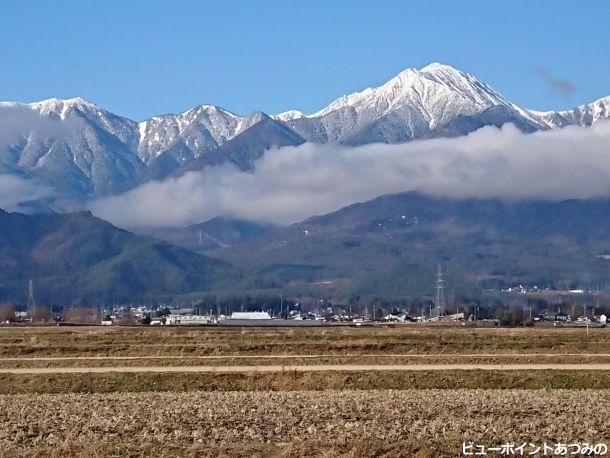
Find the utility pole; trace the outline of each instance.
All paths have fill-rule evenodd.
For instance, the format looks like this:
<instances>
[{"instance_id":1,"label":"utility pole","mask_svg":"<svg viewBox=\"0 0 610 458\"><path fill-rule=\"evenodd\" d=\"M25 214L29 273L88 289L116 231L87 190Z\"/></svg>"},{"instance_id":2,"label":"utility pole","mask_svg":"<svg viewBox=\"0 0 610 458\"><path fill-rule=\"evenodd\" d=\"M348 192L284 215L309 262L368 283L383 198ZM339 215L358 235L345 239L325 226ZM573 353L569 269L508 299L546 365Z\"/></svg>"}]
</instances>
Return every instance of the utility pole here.
<instances>
[{"instance_id":1,"label":"utility pole","mask_svg":"<svg viewBox=\"0 0 610 458\"><path fill-rule=\"evenodd\" d=\"M585 316L586 326L586 331L588 337L589 335L589 321L588 317Z\"/></svg>"},{"instance_id":2,"label":"utility pole","mask_svg":"<svg viewBox=\"0 0 610 458\"><path fill-rule=\"evenodd\" d=\"M586 331L588 337L589 335L589 319L587 315L587 307L586 303L583 303L583 311L586 324Z\"/></svg>"}]
</instances>

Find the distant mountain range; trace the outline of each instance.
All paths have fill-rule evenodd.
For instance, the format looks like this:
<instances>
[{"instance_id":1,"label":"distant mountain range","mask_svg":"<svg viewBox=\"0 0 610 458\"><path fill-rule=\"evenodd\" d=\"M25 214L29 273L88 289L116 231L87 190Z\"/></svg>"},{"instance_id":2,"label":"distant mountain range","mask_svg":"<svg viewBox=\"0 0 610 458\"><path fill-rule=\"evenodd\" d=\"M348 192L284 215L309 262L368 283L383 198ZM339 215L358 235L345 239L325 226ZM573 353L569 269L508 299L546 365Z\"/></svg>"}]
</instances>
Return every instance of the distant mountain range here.
<instances>
[{"instance_id":1,"label":"distant mountain range","mask_svg":"<svg viewBox=\"0 0 610 458\"><path fill-rule=\"evenodd\" d=\"M493 199L454 199L433 197L413 192L383 196L369 201L348 206L338 211L265 233L232 246L208 251L211 256L238 263L267 281L280 283L290 291L322 297L353 297L371 295L393 297L422 295L430 297L433 292L435 271L439 262L447 272L447 286L450 293L472 294L485 288L497 289L520 284L563 289L606 284L610 276L610 199L569 200L558 202L528 200L517 202L509 202Z\"/></svg>"},{"instance_id":2,"label":"distant mountain range","mask_svg":"<svg viewBox=\"0 0 610 458\"><path fill-rule=\"evenodd\" d=\"M183 246L179 247L152 237L133 235L87 213L22 215L0 211L0 302L26 303L27 280L34 280L38 301L47 304L107 304L144 301L191 302L209 294L234 295L261 294L324 298L340 301L366 296L393 297L432 297L437 264L441 263L446 273L447 293L458 297L461 302L477 297L484 289L498 289L519 284L564 289L606 284L610 274L610 199L567 200L562 202L534 201L509 202L493 199L454 199L433 197L413 192L384 196L282 228L223 217L185 228L153 230L154 235Z\"/></svg>"},{"instance_id":3,"label":"distant mountain range","mask_svg":"<svg viewBox=\"0 0 610 458\"><path fill-rule=\"evenodd\" d=\"M161 115L139 122L119 116L80 98L65 100L52 99L28 104L0 102L0 173L8 173L38 180L57 189L66 197L79 201L119 193L152 179L160 180L169 176L228 162L243 170L252 169L255 160L270 148L295 145L307 142L359 145L376 142L395 143L416 139L463 135L486 125L500 126L510 121L525 132L553 129L573 125L589 126L602 119L610 117L610 97L566 111L540 112L520 108L472 75L437 62L420 69L407 69L381 86L341 97L317 113L306 115L294 110L270 116L261 112L240 116L214 105L202 105L180 114Z\"/></svg>"},{"instance_id":4,"label":"distant mountain range","mask_svg":"<svg viewBox=\"0 0 610 458\"><path fill-rule=\"evenodd\" d=\"M136 232L162 239L195 252L203 253L220 248L227 249L235 247L279 229L279 228L270 224L249 221L242 219L224 216L219 216L198 224L184 227L172 228L168 227L154 228L138 228Z\"/></svg>"},{"instance_id":5,"label":"distant mountain range","mask_svg":"<svg viewBox=\"0 0 610 458\"><path fill-rule=\"evenodd\" d=\"M74 305L93 305L162 300L189 293L241 287L242 275L238 269L223 261L210 258L150 237L133 235L87 213L22 215L0 211L0 302L8 301L24 305L27 301L26 287L29 280L34 281L36 299L41 304Z\"/></svg>"}]
</instances>

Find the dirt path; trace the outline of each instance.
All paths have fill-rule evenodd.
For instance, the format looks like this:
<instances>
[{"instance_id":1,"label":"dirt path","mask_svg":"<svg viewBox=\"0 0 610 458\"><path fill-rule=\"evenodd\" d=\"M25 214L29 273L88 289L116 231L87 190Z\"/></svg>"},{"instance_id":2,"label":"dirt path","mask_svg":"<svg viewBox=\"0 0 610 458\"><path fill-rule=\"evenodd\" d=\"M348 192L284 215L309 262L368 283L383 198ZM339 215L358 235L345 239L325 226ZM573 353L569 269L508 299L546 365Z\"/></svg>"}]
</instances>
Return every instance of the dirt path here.
<instances>
[{"instance_id":1,"label":"dirt path","mask_svg":"<svg viewBox=\"0 0 610 458\"><path fill-rule=\"evenodd\" d=\"M503 371L524 370L559 370L578 371L583 370L610 371L610 364L427 364L405 365L309 365L227 366L150 366L80 367L32 368L0 368L0 374L34 374L107 373L142 373L146 372L159 373L197 372L202 373L242 373L259 372L268 373L288 371L303 372L338 371L344 372L381 371L449 371L460 370L464 371L483 370Z\"/></svg>"},{"instance_id":2,"label":"dirt path","mask_svg":"<svg viewBox=\"0 0 610 458\"><path fill-rule=\"evenodd\" d=\"M377 354L364 353L360 354L290 354L284 355L280 354L262 355L168 355L122 356L64 356L56 357L52 356L30 357L0 357L0 362L7 361L56 361L101 360L168 360L172 359L197 360L249 359L305 359L328 358L363 358L367 357L382 358L457 358L461 357L468 358L479 357L483 358L502 357L518 358L537 357L610 357L610 353L457 353L453 354L441 353L415 354Z\"/></svg>"}]
</instances>

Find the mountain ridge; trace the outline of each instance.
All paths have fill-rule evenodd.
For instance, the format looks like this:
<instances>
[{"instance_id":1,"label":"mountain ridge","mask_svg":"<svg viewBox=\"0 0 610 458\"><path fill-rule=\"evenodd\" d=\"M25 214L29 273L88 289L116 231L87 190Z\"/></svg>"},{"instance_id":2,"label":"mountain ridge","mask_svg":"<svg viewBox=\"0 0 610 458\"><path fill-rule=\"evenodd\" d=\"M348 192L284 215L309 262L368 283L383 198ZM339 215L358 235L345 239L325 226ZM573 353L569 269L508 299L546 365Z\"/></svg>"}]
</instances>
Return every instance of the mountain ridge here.
<instances>
[{"instance_id":1,"label":"mountain ridge","mask_svg":"<svg viewBox=\"0 0 610 458\"><path fill-rule=\"evenodd\" d=\"M564 290L605 283L610 273L610 263L606 257L610 250L607 234L610 230L610 199L570 199L557 202L532 199L513 202L490 198L457 199L433 196L411 191L383 196L346 206L333 212L308 218L300 222L266 233L231 247L212 249L208 254L257 272L269 281L282 282L287 290L318 296L328 296L345 300L350 297L377 295L381 297L428 296L433 292L433 280L438 264L442 264L447 276L450 293L479 294L486 289L497 290L519 284Z\"/></svg>"},{"instance_id":2,"label":"mountain ridge","mask_svg":"<svg viewBox=\"0 0 610 458\"><path fill-rule=\"evenodd\" d=\"M433 63L420 69L408 68L380 86L339 97L327 106L310 115L293 110L269 116L261 111L242 116L215 105L200 105L181 113L160 115L138 122L115 114L81 98L45 100L28 104L13 102L0 102L0 122L8 127L0 141L0 173L19 173L36 178L81 200L121 193L149 180L162 180L180 170L198 169L231 161L246 171L269 148L297 144L303 141L321 143L332 142L353 146L376 142L399 143L415 139L463 135L486 125L500 126L509 121L525 132L560 128L572 125L589 126L610 116L610 96L568 110L544 112L524 109L511 102L490 86L468 73L440 63ZM270 129L277 134L273 142L266 141L270 128L262 128L260 123L271 124L271 120L278 123Z\"/></svg>"},{"instance_id":3,"label":"mountain ridge","mask_svg":"<svg viewBox=\"0 0 610 458\"><path fill-rule=\"evenodd\" d=\"M151 301L163 297L232 286L241 281L241 273L229 263L201 255L152 237L136 235L95 217L89 212L65 213L41 213L34 215L25 215L17 212L9 213L0 209L0 302L26 303L26 283L32 279L36 286L36 298L43 304L61 304L98 305L118 302Z\"/></svg>"}]
</instances>

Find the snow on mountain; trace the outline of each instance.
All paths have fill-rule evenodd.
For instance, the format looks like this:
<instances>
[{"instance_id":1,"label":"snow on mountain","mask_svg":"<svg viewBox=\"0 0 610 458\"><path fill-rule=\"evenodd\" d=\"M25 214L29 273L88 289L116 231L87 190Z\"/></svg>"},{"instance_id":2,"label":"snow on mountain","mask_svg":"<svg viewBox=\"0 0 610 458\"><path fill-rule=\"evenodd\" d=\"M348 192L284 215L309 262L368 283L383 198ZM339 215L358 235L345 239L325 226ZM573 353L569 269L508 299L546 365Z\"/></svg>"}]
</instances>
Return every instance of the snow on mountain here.
<instances>
[{"instance_id":1,"label":"snow on mountain","mask_svg":"<svg viewBox=\"0 0 610 458\"><path fill-rule=\"evenodd\" d=\"M102 111L97 106L79 97L65 100L54 98L36 102L27 105L41 114L47 116L59 116L61 120L65 120L71 110L80 110L89 112L93 110L98 112Z\"/></svg>"},{"instance_id":2,"label":"snow on mountain","mask_svg":"<svg viewBox=\"0 0 610 458\"><path fill-rule=\"evenodd\" d=\"M214 105L201 105L182 113L157 116L139 123L117 115L81 98L45 100L33 103L0 102L0 173L16 173L37 178L74 196L82 198L118 193L151 179L163 179L180 169L187 170L191 161L207 166L227 161L245 167L272 145L298 144L303 141L328 142L356 145L376 142L397 143L419 138L458 136L488 125L500 126L509 121L525 132L558 128L570 125L589 125L610 117L610 96L566 111L540 112L521 108L472 75L439 63L433 63L421 69L409 68L380 86L340 97L318 112L308 115L294 109L269 117L261 112L241 116Z\"/></svg>"},{"instance_id":3,"label":"snow on mountain","mask_svg":"<svg viewBox=\"0 0 610 458\"><path fill-rule=\"evenodd\" d=\"M225 145L269 117L261 112L256 112L246 116L240 116L217 107L209 105L204 105L178 115L169 115L153 118L139 124L140 142L138 149L138 155L146 165L148 170L141 178L145 181L152 179L159 180L164 179L175 171L192 162L201 159L203 163L207 163L206 158L218 151ZM227 154L225 158L225 162L230 162L231 155ZM265 152L261 151L256 155L261 155ZM223 162L215 159L215 163Z\"/></svg>"},{"instance_id":4,"label":"snow on mountain","mask_svg":"<svg viewBox=\"0 0 610 458\"><path fill-rule=\"evenodd\" d=\"M127 118L121 117L79 97L70 99L61 99L53 98L27 104L7 102L0 102L0 107L29 109L46 118L57 121L73 121L77 119L83 121L90 123L116 136L123 142L132 146L137 143L137 135L135 131L137 123Z\"/></svg>"},{"instance_id":5,"label":"snow on mountain","mask_svg":"<svg viewBox=\"0 0 610 458\"><path fill-rule=\"evenodd\" d=\"M493 105L510 105L508 101L488 86L480 82L470 75L459 71L450 66L437 63L433 63L419 70L410 68L402 72L378 88L368 88L364 91L340 97L325 108L307 117L313 118L321 117L339 109L354 108L359 112L372 112L380 116L390 111L398 109L405 105L425 110L428 114L430 124L433 128L445 119L451 118L458 113L463 114L480 111ZM442 100L441 97L449 95L450 100Z\"/></svg>"},{"instance_id":6,"label":"snow on mountain","mask_svg":"<svg viewBox=\"0 0 610 458\"><path fill-rule=\"evenodd\" d=\"M288 146L297 146L305 142L305 140L277 119L261 114L261 120L212 151L189 162L176 171L173 175L178 176L190 171L200 171L207 167L225 163L229 163L244 171L254 168L254 162L270 149Z\"/></svg>"},{"instance_id":7,"label":"snow on mountain","mask_svg":"<svg viewBox=\"0 0 610 458\"><path fill-rule=\"evenodd\" d=\"M284 114L283 120L300 134L310 141L333 141L350 144L355 143L383 142L394 143L419 137L436 128L452 121L458 116L468 116L480 113L493 106L503 106L534 123L538 122L532 115L513 104L487 85L469 74L439 63L433 63L419 70L411 68L402 72L378 88L368 88L363 91L343 96L321 110L311 115L299 117L289 117Z\"/></svg>"},{"instance_id":8,"label":"snow on mountain","mask_svg":"<svg viewBox=\"0 0 610 458\"><path fill-rule=\"evenodd\" d=\"M190 153L191 158L199 157L202 153L216 148L253 125L261 119L260 114L256 113L249 116L242 117L214 105L202 105L177 115L166 115L154 117L139 124L139 139L138 154L144 162L149 163L160 155L179 144L183 145Z\"/></svg>"},{"instance_id":9,"label":"snow on mountain","mask_svg":"<svg viewBox=\"0 0 610 458\"><path fill-rule=\"evenodd\" d=\"M90 196L111 194L129 189L133 184L133 177L142 172L142 164L134 151L138 141L137 122L116 115L80 98L66 100L52 99L28 104L10 103L0 104L0 123L3 127L3 138L0 142L0 171L17 173L38 178L55 188L82 199Z\"/></svg>"},{"instance_id":10,"label":"snow on mountain","mask_svg":"<svg viewBox=\"0 0 610 458\"><path fill-rule=\"evenodd\" d=\"M17 173L38 178L69 195L76 195L83 199L122 192L148 179L162 179L190 161L217 148L262 120L267 116L259 112L243 117L213 105L203 105L180 114L159 116L139 123L116 115L80 98L63 100L51 99L27 104L10 102L0 102L0 123L3 127L4 138L0 138L0 173Z\"/></svg>"},{"instance_id":11,"label":"snow on mountain","mask_svg":"<svg viewBox=\"0 0 610 458\"><path fill-rule=\"evenodd\" d=\"M301 118L306 117L303 113L297 110L290 110L271 116L271 118L276 120L283 121L288 121Z\"/></svg>"},{"instance_id":12,"label":"snow on mountain","mask_svg":"<svg viewBox=\"0 0 610 458\"><path fill-rule=\"evenodd\" d=\"M551 129L564 127L570 125L590 126L602 119L610 118L610 95L591 103L581 105L570 110L543 112L531 111L531 113L544 123L547 128Z\"/></svg>"},{"instance_id":13,"label":"snow on mountain","mask_svg":"<svg viewBox=\"0 0 610 458\"><path fill-rule=\"evenodd\" d=\"M93 109L97 110L101 110L99 107L79 97L76 98L68 99L60 99L54 98L30 103L8 102L0 102L0 107L9 108L19 107L32 109L46 116L57 116L61 119L64 120L70 111L76 109L81 109L89 110Z\"/></svg>"}]
</instances>

